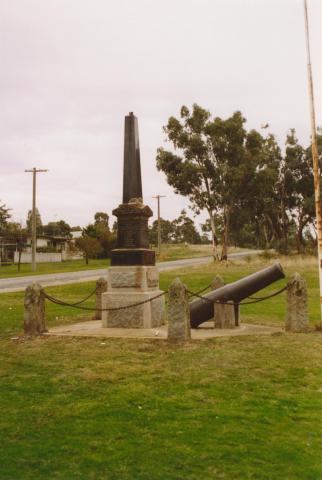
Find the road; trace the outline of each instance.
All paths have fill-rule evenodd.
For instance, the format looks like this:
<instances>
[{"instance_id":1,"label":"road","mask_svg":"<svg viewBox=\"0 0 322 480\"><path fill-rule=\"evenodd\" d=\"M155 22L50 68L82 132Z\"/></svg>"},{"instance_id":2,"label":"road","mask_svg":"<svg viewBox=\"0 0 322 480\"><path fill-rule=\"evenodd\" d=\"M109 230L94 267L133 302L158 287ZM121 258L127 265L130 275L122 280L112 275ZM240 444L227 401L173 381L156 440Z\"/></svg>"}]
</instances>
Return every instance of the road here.
<instances>
[{"instance_id":1,"label":"road","mask_svg":"<svg viewBox=\"0 0 322 480\"><path fill-rule=\"evenodd\" d=\"M15 292L24 290L28 285L34 282L39 282L43 286L50 286L84 282L91 281L96 281L98 278L107 274L107 269L96 269L94 270L89 270L69 272L28 276L0 279L0 293ZM163 262L157 264L159 271L166 271L184 267L202 264L206 264L212 261L212 256L208 256L206 257L201 257ZM228 258L237 258L242 256L253 255L260 253L259 251L253 251L239 252L228 255Z\"/></svg>"}]
</instances>

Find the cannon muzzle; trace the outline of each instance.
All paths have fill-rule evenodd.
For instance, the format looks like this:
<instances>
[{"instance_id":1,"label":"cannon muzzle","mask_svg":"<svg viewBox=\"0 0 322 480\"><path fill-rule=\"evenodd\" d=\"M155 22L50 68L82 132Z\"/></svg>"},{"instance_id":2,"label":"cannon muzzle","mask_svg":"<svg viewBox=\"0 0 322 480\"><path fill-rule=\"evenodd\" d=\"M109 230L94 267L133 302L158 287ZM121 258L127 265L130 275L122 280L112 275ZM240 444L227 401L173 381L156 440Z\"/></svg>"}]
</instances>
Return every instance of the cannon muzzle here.
<instances>
[{"instance_id":1,"label":"cannon muzzle","mask_svg":"<svg viewBox=\"0 0 322 480\"><path fill-rule=\"evenodd\" d=\"M277 263L269 267L263 269L244 278L215 290L203 296L212 301L233 302L237 304L242 300L264 288L276 281L286 277L280 264ZM190 320L191 328L196 328L201 324L211 319L214 315L214 304L202 299L197 299L190 304Z\"/></svg>"}]
</instances>

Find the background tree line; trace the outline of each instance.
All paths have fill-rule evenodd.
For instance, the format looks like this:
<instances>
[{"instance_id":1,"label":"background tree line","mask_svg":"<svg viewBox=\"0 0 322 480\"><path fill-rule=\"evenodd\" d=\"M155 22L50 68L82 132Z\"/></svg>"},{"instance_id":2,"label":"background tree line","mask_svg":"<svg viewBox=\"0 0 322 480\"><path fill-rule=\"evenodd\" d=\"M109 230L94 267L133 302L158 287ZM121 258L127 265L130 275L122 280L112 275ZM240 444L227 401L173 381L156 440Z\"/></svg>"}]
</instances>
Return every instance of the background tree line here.
<instances>
[{"instance_id":1,"label":"background tree line","mask_svg":"<svg viewBox=\"0 0 322 480\"><path fill-rule=\"evenodd\" d=\"M170 117L164 129L167 141L172 145L172 150L158 149L156 158L157 168L165 173L168 183L173 187L175 192L187 197L194 212L207 211L209 220L203 225L203 231L210 231L213 239L214 255L218 257L217 247L220 242L222 246L221 256L225 259L229 243L247 247L274 248L287 255L292 249L302 252L316 243L314 219L313 177L311 155L311 150L299 144L294 128L290 130L285 141L285 148L281 149L274 135L267 131L268 125L262 127L262 133L254 129L247 131L245 127L246 120L239 111L226 119L218 117L212 118L210 112L194 103L191 111L185 106L181 107L180 118ZM322 150L322 133L319 129L318 136L319 149Z\"/></svg>"}]
</instances>

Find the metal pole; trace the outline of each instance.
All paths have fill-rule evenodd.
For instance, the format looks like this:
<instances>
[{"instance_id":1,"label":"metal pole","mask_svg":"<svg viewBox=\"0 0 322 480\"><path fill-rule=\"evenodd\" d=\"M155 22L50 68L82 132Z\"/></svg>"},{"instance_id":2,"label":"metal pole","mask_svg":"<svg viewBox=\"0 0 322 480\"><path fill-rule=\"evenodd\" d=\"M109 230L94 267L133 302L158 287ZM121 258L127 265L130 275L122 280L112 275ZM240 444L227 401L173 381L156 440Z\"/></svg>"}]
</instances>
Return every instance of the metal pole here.
<instances>
[{"instance_id":1,"label":"metal pole","mask_svg":"<svg viewBox=\"0 0 322 480\"><path fill-rule=\"evenodd\" d=\"M160 209L160 198L164 198L166 196L158 195L154 197L152 197L157 199L158 211L158 252L159 256L161 252L161 226Z\"/></svg>"},{"instance_id":2,"label":"metal pole","mask_svg":"<svg viewBox=\"0 0 322 480\"><path fill-rule=\"evenodd\" d=\"M37 231L36 212L36 168L33 168L33 189L32 196L33 194L32 201L32 271L35 272L36 270L36 250L37 238L37 234L36 229Z\"/></svg>"},{"instance_id":3,"label":"metal pole","mask_svg":"<svg viewBox=\"0 0 322 480\"><path fill-rule=\"evenodd\" d=\"M321 211L320 188L320 173L318 159L318 153L316 131L315 109L314 102L314 94L312 73L311 56L310 51L309 28L308 17L307 0L304 0L304 8L305 26L306 40L307 62L309 96L310 106L311 128L311 143L313 167L314 183L315 203L317 230L318 258L319 279L320 297L320 303L321 313L320 322L322 327L322 224Z\"/></svg>"},{"instance_id":4,"label":"metal pole","mask_svg":"<svg viewBox=\"0 0 322 480\"><path fill-rule=\"evenodd\" d=\"M25 172L32 173L33 175L33 180L32 203L32 271L35 272L37 267L36 264L36 257L37 237L37 230L36 207L36 177L37 173L42 172L46 172L49 170L44 170L38 169L38 171L35 167L31 170L25 170Z\"/></svg>"}]
</instances>

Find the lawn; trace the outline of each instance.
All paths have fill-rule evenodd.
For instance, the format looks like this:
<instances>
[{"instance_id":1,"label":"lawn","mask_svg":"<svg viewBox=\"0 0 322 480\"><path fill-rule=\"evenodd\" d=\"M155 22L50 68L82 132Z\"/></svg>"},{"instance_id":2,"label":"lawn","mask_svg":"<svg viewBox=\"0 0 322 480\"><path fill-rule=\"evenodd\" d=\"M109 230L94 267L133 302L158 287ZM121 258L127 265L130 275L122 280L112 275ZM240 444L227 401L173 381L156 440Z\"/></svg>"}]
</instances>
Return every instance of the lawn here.
<instances>
[{"instance_id":1,"label":"lawn","mask_svg":"<svg viewBox=\"0 0 322 480\"><path fill-rule=\"evenodd\" d=\"M8 278L24 276L66 272L108 268L110 261L109 259L90 259L88 266L82 258L81 260L77 260L53 263L37 263L37 272L32 272L30 264L21 264L20 271L18 273L18 266L13 264L10 265L0 266L0 278ZM158 262L175 260L189 258L208 256L212 255L212 249L211 245L194 245L171 244L162 246L161 254L156 256ZM231 247L230 253L243 250L242 249Z\"/></svg>"},{"instance_id":2,"label":"lawn","mask_svg":"<svg viewBox=\"0 0 322 480\"><path fill-rule=\"evenodd\" d=\"M62 262L48 263L37 263L37 272L32 272L30 264L21 264L20 272L18 272L18 266L13 264L4 266L0 266L0 278L9 278L33 275L47 274L52 273L59 273L75 271L79 271L93 269L99 269L108 268L110 261L109 259L93 259L89 260L89 265L86 264L85 260L81 259L82 260L75 260Z\"/></svg>"},{"instance_id":3,"label":"lawn","mask_svg":"<svg viewBox=\"0 0 322 480\"><path fill-rule=\"evenodd\" d=\"M21 332L23 293L0 294L1 327L0 354L0 431L2 446L0 453L0 480L72 479L137 480L277 479L322 479L321 439L322 431L322 350L320 333L220 338L175 347L161 340L139 340L64 338L13 339ZM220 273L228 282L263 267L267 262L261 258L235 261L227 266L212 266L162 273L161 285L165 290L174 277L180 276L190 289L197 290L210 282L216 273ZM270 324L282 324L284 317L284 299L282 295L261 304L242 307L242 321ZM297 258L292 261L282 259L288 276L296 269L308 280L312 327L319 319L318 289L315 260ZM93 283L47 288L49 293L63 299L75 301L85 297L93 288ZM47 308L48 325L54 325L79 320L85 316L75 310L49 304ZM280 281L267 290L272 291L279 288L285 281ZM84 305L93 305L92 298Z\"/></svg>"}]
</instances>

